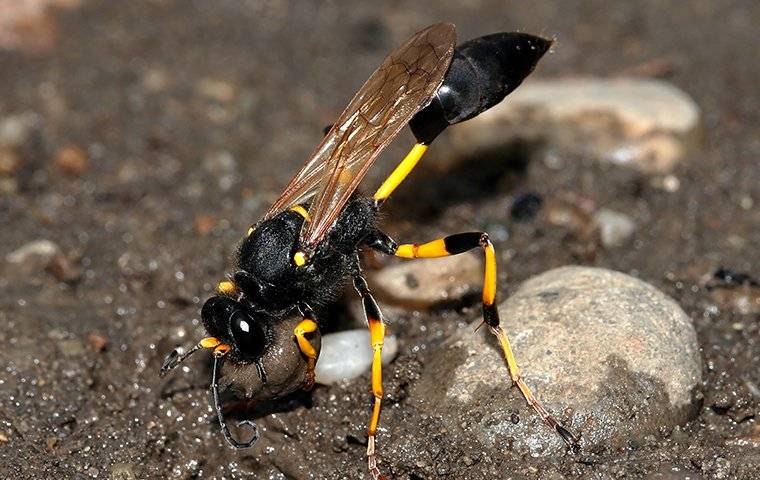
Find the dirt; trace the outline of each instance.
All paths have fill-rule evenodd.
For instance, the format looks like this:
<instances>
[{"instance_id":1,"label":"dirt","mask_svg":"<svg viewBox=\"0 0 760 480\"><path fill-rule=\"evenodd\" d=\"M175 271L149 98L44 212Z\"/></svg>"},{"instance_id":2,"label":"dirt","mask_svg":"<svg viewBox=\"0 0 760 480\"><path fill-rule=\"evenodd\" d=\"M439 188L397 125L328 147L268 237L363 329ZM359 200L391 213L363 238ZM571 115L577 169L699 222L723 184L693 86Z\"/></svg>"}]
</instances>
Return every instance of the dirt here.
<instances>
[{"instance_id":1,"label":"dirt","mask_svg":"<svg viewBox=\"0 0 760 480\"><path fill-rule=\"evenodd\" d=\"M524 149L466 161L450 172L436 167L435 146L421 171L389 207L386 228L396 239L419 240L467 229L489 229L501 254L500 295L507 296L526 278L556 266L579 263L625 271L650 282L673 297L695 321L704 361L704 404L697 418L683 427L623 448L546 458L519 457L508 449L484 453L465 434L451 434L438 415L429 415L409 401L409 391L425 365L425 358L459 325L477 322L477 306L400 314L388 326L399 338L401 355L386 371L386 400L379 440L382 469L393 478L678 478L760 478L760 429L755 422L760 405L760 316L708 290L705 279L720 266L760 278L760 142L760 118L756 82L760 71L753 25L760 24L760 7L753 0L669 2L538 1L523 5L493 1L395 2L383 5L330 3L144 0L133 2L85 2L45 17L42 29L54 39L26 50L17 43L0 53L0 119L33 112L27 137L13 148L13 166L0 179L0 256L40 238L55 241L67 261L28 273L5 268L0 278L0 478L366 478L364 456L370 396L367 376L343 385L317 388L256 410L262 438L252 451L234 452L225 445L210 405L208 365L198 358L168 381L157 376L163 356L176 345L200 338L199 307L229 267L229 257L241 235L261 215L349 98L387 51L422 26L443 19L456 23L462 39L501 30L520 30L557 37L557 47L539 66L535 76L646 74L664 76L694 97L703 110L703 147L677 167L678 190L668 192L647 176L583 158L563 157L561 169ZM626 213L638 223L632 245L607 251L542 222L513 222L508 214L513 197L526 191L551 199L575 198ZM371 190L411 140L405 133L366 181ZM77 151L76 162L55 163L66 152ZM513 391L504 401L521 401Z\"/></svg>"}]
</instances>

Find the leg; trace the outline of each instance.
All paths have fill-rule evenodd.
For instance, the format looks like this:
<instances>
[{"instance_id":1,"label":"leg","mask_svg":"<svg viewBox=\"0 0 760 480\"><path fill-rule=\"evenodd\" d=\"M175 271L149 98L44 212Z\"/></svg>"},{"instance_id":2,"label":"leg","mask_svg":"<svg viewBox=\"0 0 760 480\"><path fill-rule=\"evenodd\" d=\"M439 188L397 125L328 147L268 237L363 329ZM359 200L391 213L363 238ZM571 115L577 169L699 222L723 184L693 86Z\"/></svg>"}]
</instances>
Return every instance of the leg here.
<instances>
[{"instance_id":1,"label":"leg","mask_svg":"<svg viewBox=\"0 0 760 480\"><path fill-rule=\"evenodd\" d=\"M496 301L496 263L494 247L486 233L480 232L470 232L452 235L423 244L403 244L396 247L395 255L404 258L431 258L458 254L476 248L482 248L485 253L485 263L484 284L482 298L484 322L499 341L513 384L517 386L527 402L537 413L545 424L557 432L566 444L574 449L579 448L578 438L566 428L557 422L544 408L524 381L521 375L511 348L509 338L501 326Z\"/></svg>"},{"instance_id":2,"label":"leg","mask_svg":"<svg viewBox=\"0 0 760 480\"><path fill-rule=\"evenodd\" d=\"M393 192L414 168L427 150L428 145L421 143L417 143L383 183L373 196L376 206L379 207Z\"/></svg>"},{"instance_id":3,"label":"leg","mask_svg":"<svg viewBox=\"0 0 760 480\"><path fill-rule=\"evenodd\" d=\"M377 466L377 460L375 450L375 438L380 415L383 394L382 379L382 350L384 341L385 327L380 309L371 294L364 278L358 275L354 280L354 285L356 290L362 298L365 315L368 323L373 354L371 377L373 397L374 398L372 415L368 428L368 444L367 453L369 470L374 480L384 479Z\"/></svg>"},{"instance_id":4,"label":"leg","mask_svg":"<svg viewBox=\"0 0 760 480\"><path fill-rule=\"evenodd\" d=\"M308 362L307 367L307 382L303 389L309 390L313 387L315 379L315 368L318 354L313 346L307 338L307 334L312 333L318 330L318 326L315 320L315 314L308 306L303 305L298 307L304 318L294 329L294 334L298 343L300 351L306 357Z\"/></svg>"}]
</instances>

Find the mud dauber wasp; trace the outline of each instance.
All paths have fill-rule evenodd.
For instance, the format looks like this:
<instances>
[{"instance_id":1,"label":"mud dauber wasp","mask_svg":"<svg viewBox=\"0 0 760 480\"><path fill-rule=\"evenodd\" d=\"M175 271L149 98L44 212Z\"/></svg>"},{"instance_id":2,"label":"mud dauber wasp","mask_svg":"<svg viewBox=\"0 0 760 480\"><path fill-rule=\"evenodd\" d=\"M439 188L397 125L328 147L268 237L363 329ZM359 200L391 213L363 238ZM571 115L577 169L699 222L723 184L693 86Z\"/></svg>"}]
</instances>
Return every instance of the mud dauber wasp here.
<instances>
[{"instance_id":1,"label":"mud dauber wasp","mask_svg":"<svg viewBox=\"0 0 760 480\"><path fill-rule=\"evenodd\" d=\"M160 373L165 374L198 349L212 349L214 361L212 387L217 414L225 439L235 448L251 447L259 437L254 422L242 422L253 428L253 436L243 443L231 436L220 407L218 383L222 361L238 366L255 366L262 388L268 384L268 373L261 361L267 351L283 341L279 327L297 312L300 320L284 337L284 341L297 345L306 362L305 375L293 375L278 384L276 391L248 392L247 397L262 400L312 386L318 354L319 331L323 320L317 315L351 280L362 300L374 354L371 375L374 404L368 430L368 468L374 480L382 477L377 467L375 438L383 398L381 359L385 327L381 313L361 272L358 253L362 247L403 258L428 258L455 255L480 247L485 253L484 289L482 293L483 321L499 341L511 380L545 424L556 431L565 443L576 450L579 439L557 421L542 407L520 375L506 332L501 328L496 303L496 255L487 232L459 233L425 243L398 244L376 226L380 207L414 168L432 142L447 126L472 118L498 103L521 83L551 46L553 41L522 33L498 33L477 38L456 46L455 26L443 22L422 30L392 52L364 84L262 220L249 229L237 252L237 271L218 285L218 294L207 300L202 309L202 322L209 335L184 354L179 348L168 354ZM371 198L356 193L357 186L380 153L408 122L417 142Z\"/></svg>"}]
</instances>

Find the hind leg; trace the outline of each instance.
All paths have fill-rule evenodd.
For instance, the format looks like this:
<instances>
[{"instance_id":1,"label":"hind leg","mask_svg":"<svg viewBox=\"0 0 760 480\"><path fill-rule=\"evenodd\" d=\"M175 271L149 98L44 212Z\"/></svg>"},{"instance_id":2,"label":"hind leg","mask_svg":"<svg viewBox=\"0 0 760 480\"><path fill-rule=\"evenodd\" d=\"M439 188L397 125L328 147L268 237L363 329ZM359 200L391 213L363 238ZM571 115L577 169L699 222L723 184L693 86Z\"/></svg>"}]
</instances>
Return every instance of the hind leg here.
<instances>
[{"instance_id":1,"label":"hind leg","mask_svg":"<svg viewBox=\"0 0 760 480\"><path fill-rule=\"evenodd\" d=\"M507 334L501 325L498 310L496 306L496 286L497 276L495 250L486 232L467 232L452 235L425 243L396 245L394 241L384 234L377 234L369 246L383 252L403 258L433 258L460 254L473 249L480 248L484 251L485 259L484 285L482 295L483 321L499 342L509 373L512 383L518 388L528 404L539 416L545 424L554 430L566 444L575 450L579 448L579 438L556 420L542 405L525 382L518 366Z\"/></svg>"}]
</instances>

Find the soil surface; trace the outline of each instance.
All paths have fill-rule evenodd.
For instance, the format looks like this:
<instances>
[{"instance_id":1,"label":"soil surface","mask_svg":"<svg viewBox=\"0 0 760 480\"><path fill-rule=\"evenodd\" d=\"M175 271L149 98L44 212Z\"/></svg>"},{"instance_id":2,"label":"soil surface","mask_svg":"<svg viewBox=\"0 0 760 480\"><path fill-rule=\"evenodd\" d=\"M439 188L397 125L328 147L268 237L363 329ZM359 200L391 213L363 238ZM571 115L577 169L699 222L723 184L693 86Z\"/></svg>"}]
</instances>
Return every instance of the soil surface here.
<instances>
[{"instance_id":1,"label":"soil surface","mask_svg":"<svg viewBox=\"0 0 760 480\"><path fill-rule=\"evenodd\" d=\"M497 454L481 452L469 438L448 433L440 419L415 406L407 394L424 367L427 355L461 325L478 323L479 306L470 303L432 312L402 312L387 320L400 342L400 357L385 370L386 401L379 438L381 469L392 478L535 479L584 478L760 478L760 358L760 313L743 308L730 288L718 295L704 283L719 266L760 278L760 115L756 24L760 24L760 6L755 0L666 2L544 1L506 5L498 0L375 3L141 0L126 2L72 2L23 34L42 27L54 40L27 50L15 44L0 52L0 121L24 114L31 124L4 167L0 200L0 257L40 238L54 241L62 252L48 268L3 268L0 289L0 478L295 478L365 478L366 425L370 399L367 374L352 382L295 395L254 412L264 436L252 451L234 452L225 445L211 407L208 365L199 356L167 380L157 376L164 355L175 346L202 337L198 309L230 267L230 257L242 233L259 218L357 88L388 51L423 26L443 19L456 23L461 40L506 29L556 36L558 44L541 62L534 76L643 74L665 77L694 97L703 110L704 145L673 171L679 188L669 192L644 175L582 158L562 157L562 168L521 152L501 155L500 168L473 157L446 171L436 167L435 145L418 173L389 204L385 227L396 239L421 240L472 229L491 230L501 261L500 295L504 298L529 276L566 264L587 264L623 271L648 281L673 297L695 321L704 361L704 403L697 420L627 448L539 458L521 457L504 448ZM572 197L626 213L638 223L632 244L607 251L540 222L514 222L508 213L514 196L526 191L548 199ZM370 191L412 140L407 132L388 151L365 183ZM512 389L504 401L522 402Z\"/></svg>"}]
</instances>

